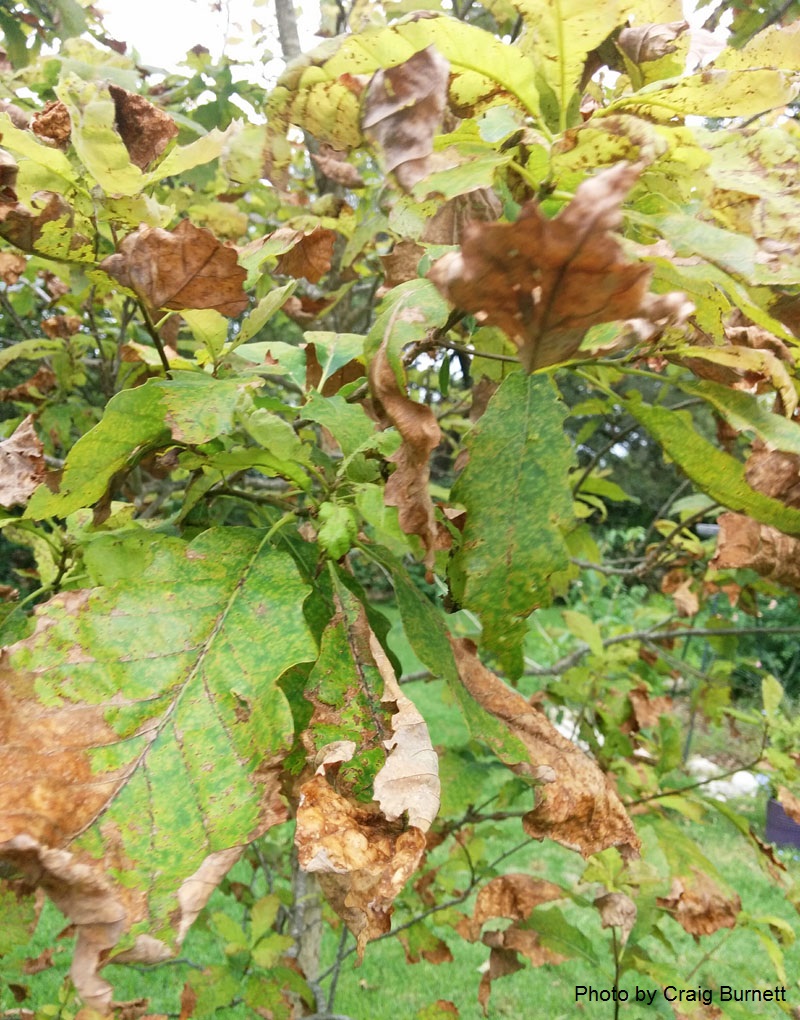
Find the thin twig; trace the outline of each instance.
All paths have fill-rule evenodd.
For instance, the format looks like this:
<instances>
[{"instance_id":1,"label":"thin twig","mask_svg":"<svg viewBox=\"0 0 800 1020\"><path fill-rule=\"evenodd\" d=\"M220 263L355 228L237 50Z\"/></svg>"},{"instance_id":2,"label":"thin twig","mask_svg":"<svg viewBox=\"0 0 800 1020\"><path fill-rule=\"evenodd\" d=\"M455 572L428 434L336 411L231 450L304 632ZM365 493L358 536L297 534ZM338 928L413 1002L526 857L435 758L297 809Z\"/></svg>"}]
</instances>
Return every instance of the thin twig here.
<instances>
[{"instance_id":1,"label":"thin twig","mask_svg":"<svg viewBox=\"0 0 800 1020\"><path fill-rule=\"evenodd\" d=\"M171 371L161 338L150 315L149 311L145 303L140 300L138 304L143 317L145 327L156 348L167 378L171 378Z\"/></svg>"}]
</instances>

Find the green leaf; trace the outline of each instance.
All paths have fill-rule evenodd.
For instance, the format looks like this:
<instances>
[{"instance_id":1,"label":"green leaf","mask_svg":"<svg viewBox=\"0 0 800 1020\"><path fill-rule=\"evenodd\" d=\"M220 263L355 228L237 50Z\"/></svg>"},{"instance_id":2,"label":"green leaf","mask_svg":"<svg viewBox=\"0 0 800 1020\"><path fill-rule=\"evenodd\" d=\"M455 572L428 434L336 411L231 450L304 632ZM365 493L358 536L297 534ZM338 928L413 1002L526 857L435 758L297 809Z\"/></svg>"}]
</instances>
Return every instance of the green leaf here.
<instances>
[{"instance_id":1,"label":"green leaf","mask_svg":"<svg viewBox=\"0 0 800 1020\"><path fill-rule=\"evenodd\" d=\"M56 94L68 109L71 123L71 141L79 158L90 174L105 192L112 195L132 196L142 191L145 181L142 171L132 163L127 149L115 127L116 115L115 105L106 86L93 82L84 82L71 76L56 88Z\"/></svg>"},{"instance_id":2,"label":"green leaf","mask_svg":"<svg viewBox=\"0 0 800 1020\"><path fill-rule=\"evenodd\" d=\"M402 349L406 344L421 340L429 329L443 326L451 312L448 304L430 280L419 278L401 284L391 290L381 304L378 315L364 343L364 353L369 358L373 357L385 339L387 339L387 357L398 379L405 383L405 372L401 360Z\"/></svg>"},{"instance_id":3,"label":"green leaf","mask_svg":"<svg viewBox=\"0 0 800 1020\"><path fill-rule=\"evenodd\" d=\"M762 680L762 699L765 714L768 720L773 721L778 717L780 706L784 696L784 691L783 687L777 679L770 674L766 674Z\"/></svg>"},{"instance_id":4,"label":"green leaf","mask_svg":"<svg viewBox=\"0 0 800 1020\"><path fill-rule=\"evenodd\" d=\"M5 348L0 350L0 370L16 359L28 359L33 360L48 357L64 350L66 345L65 339L57 338L52 339L42 338L35 338L16 342Z\"/></svg>"},{"instance_id":5,"label":"green leaf","mask_svg":"<svg viewBox=\"0 0 800 1020\"><path fill-rule=\"evenodd\" d=\"M349 403L339 394L324 398L319 392L312 392L308 401L303 407L303 415L327 428L339 444L345 457L351 457L358 449L368 446L376 436L375 424L367 415L362 405Z\"/></svg>"},{"instance_id":6,"label":"green leaf","mask_svg":"<svg viewBox=\"0 0 800 1020\"><path fill-rule=\"evenodd\" d=\"M730 425L739 431L752 431L771 448L800 455L800 428L797 423L781 415L769 411L756 396L707 380L691 380L679 381L680 387L686 392L700 397L710 403L725 419Z\"/></svg>"},{"instance_id":7,"label":"green leaf","mask_svg":"<svg viewBox=\"0 0 800 1020\"><path fill-rule=\"evenodd\" d=\"M699 488L717 502L730 509L742 513L789 534L800 534L800 512L751 488L745 479L744 468L741 463L706 440L699 434L688 411L680 411L645 404L640 394L633 392L624 399L624 404L629 413L646 427L668 455Z\"/></svg>"},{"instance_id":8,"label":"green leaf","mask_svg":"<svg viewBox=\"0 0 800 1020\"><path fill-rule=\"evenodd\" d=\"M254 943L263 937L273 926L280 908L280 898L275 894L268 894L258 899L253 905L250 913L251 935Z\"/></svg>"},{"instance_id":9,"label":"green leaf","mask_svg":"<svg viewBox=\"0 0 800 1020\"><path fill-rule=\"evenodd\" d=\"M237 411L257 381L232 379L219 380L201 373L175 372L172 380L150 380L142 386L116 394L108 403L102 420L80 439L69 452L58 492L53 494L44 484L35 491L26 511L26 516L35 519L54 516L63 517L82 507L90 506L102 496L110 480L117 472L130 467L147 451L165 444L170 437L185 444L200 444L235 429Z\"/></svg>"},{"instance_id":10,"label":"green leaf","mask_svg":"<svg viewBox=\"0 0 800 1020\"><path fill-rule=\"evenodd\" d=\"M461 549L453 556L450 567L451 589L456 602L478 614L483 626L482 643L499 658L505 671L512 677L520 676L523 668L522 645L526 630L526 618L536 608L551 603L551 577L569 566L569 555L561 532L573 521L572 495L567 476L573 464L573 452L562 431L566 412L549 377L516 373L509 376L493 396L487 409L466 442L471 458L453 489L452 500L465 504L467 516Z\"/></svg>"},{"instance_id":11,"label":"green leaf","mask_svg":"<svg viewBox=\"0 0 800 1020\"><path fill-rule=\"evenodd\" d=\"M186 145L173 147L155 169L143 174L143 186L149 186L171 176L178 176L196 167L210 162L220 156L229 137L228 132L214 128L205 135Z\"/></svg>"},{"instance_id":12,"label":"green leaf","mask_svg":"<svg viewBox=\"0 0 800 1020\"><path fill-rule=\"evenodd\" d=\"M321 376L316 388L321 391L326 382L330 378L341 368L354 361L363 361L365 336L359 334L316 331L309 331L304 334L306 342L314 345L317 359L321 369Z\"/></svg>"},{"instance_id":13,"label":"green leaf","mask_svg":"<svg viewBox=\"0 0 800 1020\"><path fill-rule=\"evenodd\" d=\"M318 534L318 540L322 548L334 559L339 559L347 553L354 543L358 532L358 525L354 514L351 509L340 504L325 502L319 506L319 519L321 523Z\"/></svg>"},{"instance_id":14,"label":"green leaf","mask_svg":"<svg viewBox=\"0 0 800 1020\"><path fill-rule=\"evenodd\" d=\"M286 284L273 290L258 302L255 308L242 319L238 335L225 349L226 353L234 350L241 344L248 342L259 333L265 324L269 321L296 289L298 281L292 280Z\"/></svg>"},{"instance_id":15,"label":"green leaf","mask_svg":"<svg viewBox=\"0 0 800 1020\"><path fill-rule=\"evenodd\" d=\"M181 315L187 323L195 340L204 346L208 356L208 360L213 361L217 358L224 348L227 338L229 320L215 309L191 309L182 311Z\"/></svg>"},{"instance_id":16,"label":"green leaf","mask_svg":"<svg viewBox=\"0 0 800 1020\"><path fill-rule=\"evenodd\" d=\"M523 929L530 929L536 932L542 945L562 955L572 958L582 958L593 967L599 968L601 964L591 939L578 928L568 922L559 908L534 909L526 920L518 926Z\"/></svg>"},{"instance_id":17,"label":"green leaf","mask_svg":"<svg viewBox=\"0 0 800 1020\"><path fill-rule=\"evenodd\" d=\"M596 623L583 613L571 610L563 610L562 615L571 633L587 644L592 653L598 656L602 656L604 651L602 636Z\"/></svg>"},{"instance_id":18,"label":"green leaf","mask_svg":"<svg viewBox=\"0 0 800 1020\"><path fill-rule=\"evenodd\" d=\"M255 441L278 460L287 461L293 460L302 463L308 463L310 449L304 445L290 424L277 415L263 408L255 408L244 417L245 428Z\"/></svg>"},{"instance_id":19,"label":"green leaf","mask_svg":"<svg viewBox=\"0 0 800 1020\"><path fill-rule=\"evenodd\" d=\"M20 737L34 757L43 735L37 729L51 725L49 746L65 767L41 773L40 811L59 818L37 823L59 831L59 848L72 844L100 861L107 845L110 869L119 869L123 884L146 892L144 906L154 922L151 934L167 936L178 922L178 889L210 853L247 844L280 816L280 791L269 769L289 751L293 737L292 713L277 681L292 665L313 660L317 651L302 610L308 591L290 555L273 547L261 530L227 528L206 531L190 544L154 533L150 537L151 558L138 576L109 587L61 594L36 609L40 627L32 636L7 650L8 668L32 679L21 696L39 714ZM55 722L82 702L81 727Z\"/></svg>"},{"instance_id":20,"label":"green leaf","mask_svg":"<svg viewBox=\"0 0 800 1020\"><path fill-rule=\"evenodd\" d=\"M551 128L563 130L578 120L578 89L589 53L598 47L618 28L626 24L627 17L636 4L633 0L612 0L599 4L589 0L511 0L511 4L520 13L526 29L520 40L520 47L525 55L535 65L537 86L542 94L542 111Z\"/></svg>"}]
</instances>

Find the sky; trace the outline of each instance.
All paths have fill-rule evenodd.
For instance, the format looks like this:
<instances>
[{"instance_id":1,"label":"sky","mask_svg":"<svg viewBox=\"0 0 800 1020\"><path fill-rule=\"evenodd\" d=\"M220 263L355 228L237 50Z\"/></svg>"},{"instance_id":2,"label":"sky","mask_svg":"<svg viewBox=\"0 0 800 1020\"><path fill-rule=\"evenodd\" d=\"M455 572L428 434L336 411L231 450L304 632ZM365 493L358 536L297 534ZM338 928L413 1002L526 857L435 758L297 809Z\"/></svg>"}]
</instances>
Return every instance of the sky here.
<instances>
[{"instance_id":1,"label":"sky","mask_svg":"<svg viewBox=\"0 0 800 1020\"><path fill-rule=\"evenodd\" d=\"M136 49L142 63L173 70L193 46L200 44L208 48L213 56L218 58L224 48L229 55L250 63L255 58L263 58L269 50L278 59L272 69L273 73L279 73L282 65L275 21L273 0L224 0L216 5L209 0L98 0L95 4L105 15L104 21L110 35L126 42ZM295 4L301 15L299 22L303 45L309 49L321 41L314 37L318 9L316 2L306 4L308 13L304 14L300 4ZM266 41L254 46L256 38L266 33ZM220 11L213 12L212 6L220 6Z\"/></svg>"},{"instance_id":2,"label":"sky","mask_svg":"<svg viewBox=\"0 0 800 1020\"><path fill-rule=\"evenodd\" d=\"M271 49L277 60L267 68L267 78L274 79L282 67L274 15L274 0L222 0L217 5L222 9L214 14L211 0L96 0L96 6L106 13L105 23L111 35L127 42L137 50L143 63L173 70L190 48L197 44L205 45L216 58L225 47L230 56L239 58L249 63L257 56L262 57L266 49ZM319 0L306 0L295 5L300 12L301 42L307 50L321 41L314 36L319 19ZM683 0L685 17L691 22L703 21L710 11L706 8L699 19L693 14L696 0ZM253 42L261 33L260 25L266 30L266 42L254 48Z\"/></svg>"}]
</instances>

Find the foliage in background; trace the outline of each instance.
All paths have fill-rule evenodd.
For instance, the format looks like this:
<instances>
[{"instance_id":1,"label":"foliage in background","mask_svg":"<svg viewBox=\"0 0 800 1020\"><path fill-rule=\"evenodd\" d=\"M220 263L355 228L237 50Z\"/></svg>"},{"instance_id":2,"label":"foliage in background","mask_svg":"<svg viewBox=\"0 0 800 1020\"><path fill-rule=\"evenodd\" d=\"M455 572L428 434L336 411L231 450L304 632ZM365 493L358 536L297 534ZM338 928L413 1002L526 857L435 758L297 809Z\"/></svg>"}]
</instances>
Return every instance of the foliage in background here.
<instances>
[{"instance_id":1,"label":"foliage in background","mask_svg":"<svg viewBox=\"0 0 800 1020\"><path fill-rule=\"evenodd\" d=\"M196 921L217 947L172 988L168 1015L290 1017L331 1013L344 961L395 932L408 961L441 964L484 947L477 1001L488 1012L493 982L522 968L579 965L588 985L652 990L658 1015L750 1017L753 1004L665 1000L664 987L695 989L698 968L751 937L764 949L746 983L795 991L783 954L792 952L796 871L760 838L751 818L710 797L685 764L700 739L726 744L725 771L760 771L789 815L800 821L797 720L790 711L798 686L793 644L800 528L797 332L800 286L798 24L764 11L764 30L734 20L739 49L691 39L677 0L570 0L323 8L322 46L291 63L268 96L195 47L181 75L153 74L106 36L91 6L0 3L6 69L0 113L1 363L0 520L4 561L0 672L1 1006L12 1014L131 1017L149 1012L147 976L124 1004L113 993L122 964L166 971ZM695 823L719 816L787 903L771 914L726 881ZM28 976L53 966L52 950L29 948L55 925L38 886L68 919L75 952L59 1006L39 1000ZM473 991L456 988L419 1017L467 1016ZM536 839L587 859L578 874L552 866ZM291 8L277 5L284 51L291 53ZM266 123L240 120L241 100L266 114ZM218 886L228 906L203 910ZM700 942L691 959L678 929Z\"/></svg>"}]
</instances>

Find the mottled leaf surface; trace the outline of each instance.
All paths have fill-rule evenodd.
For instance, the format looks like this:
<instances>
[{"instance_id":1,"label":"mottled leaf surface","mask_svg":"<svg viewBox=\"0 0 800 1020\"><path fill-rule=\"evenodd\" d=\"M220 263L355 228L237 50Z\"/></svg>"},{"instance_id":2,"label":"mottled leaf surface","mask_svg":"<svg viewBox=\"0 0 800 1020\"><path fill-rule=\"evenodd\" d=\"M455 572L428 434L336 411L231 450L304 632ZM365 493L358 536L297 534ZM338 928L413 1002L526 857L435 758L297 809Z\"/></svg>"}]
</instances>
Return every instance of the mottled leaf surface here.
<instances>
[{"instance_id":1,"label":"mottled leaf surface","mask_svg":"<svg viewBox=\"0 0 800 1020\"><path fill-rule=\"evenodd\" d=\"M197 893L184 883L205 867L196 884L219 868L215 854L232 852L286 815L274 771L292 744L293 716L276 680L292 665L315 658L316 650L301 609L308 590L289 555L270 546L263 533L244 528L207 531L190 544L156 535L125 581L105 588L61 593L37 609L35 633L4 651L0 676L0 724L2 739L0 849L32 871L45 870L76 924L114 922L114 936L129 928L174 942L182 898L189 903ZM94 916L92 889L102 898L114 916Z\"/></svg>"},{"instance_id":2,"label":"mottled leaf surface","mask_svg":"<svg viewBox=\"0 0 800 1020\"><path fill-rule=\"evenodd\" d=\"M515 372L502 383L466 442L471 457L453 490L453 500L465 504L467 511L462 543L450 566L451 589L456 602L478 614L483 626L482 644L498 656L505 670L514 677L522 673L522 644L526 628L525 619L534 609L551 601L550 577L568 566L569 559L562 533L573 520L572 495L566 476L574 454L562 431L566 413L549 378Z\"/></svg>"}]
</instances>

